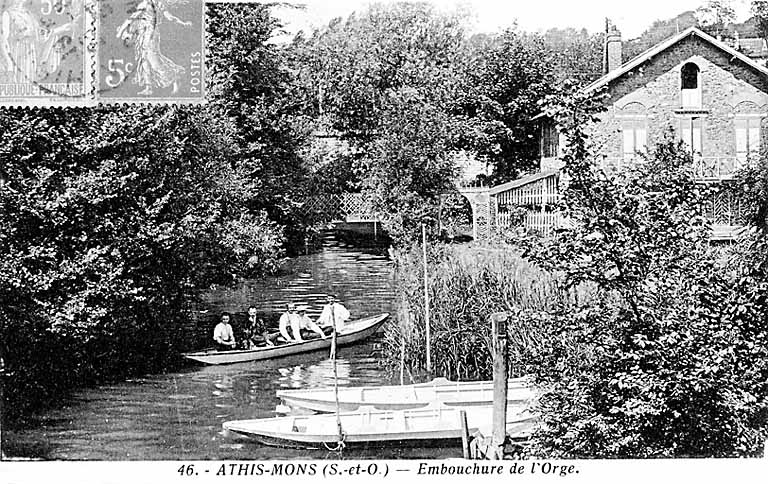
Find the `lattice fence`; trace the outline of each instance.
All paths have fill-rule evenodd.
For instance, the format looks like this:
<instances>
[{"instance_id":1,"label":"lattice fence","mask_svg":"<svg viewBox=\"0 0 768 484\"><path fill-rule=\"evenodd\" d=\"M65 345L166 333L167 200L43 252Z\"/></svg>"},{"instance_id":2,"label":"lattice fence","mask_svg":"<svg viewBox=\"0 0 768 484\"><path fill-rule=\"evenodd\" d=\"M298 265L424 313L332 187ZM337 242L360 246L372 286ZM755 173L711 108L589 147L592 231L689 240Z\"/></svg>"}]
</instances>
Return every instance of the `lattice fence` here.
<instances>
[{"instance_id":1,"label":"lattice fence","mask_svg":"<svg viewBox=\"0 0 768 484\"><path fill-rule=\"evenodd\" d=\"M738 197L734 195L731 190L723 189L711 195L705 202L704 207L704 214L711 222L714 225L738 226L745 223L746 208Z\"/></svg>"},{"instance_id":2,"label":"lattice fence","mask_svg":"<svg viewBox=\"0 0 768 484\"><path fill-rule=\"evenodd\" d=\"M346 221L380 221L380 217L377 216L374 206L373 200L367 198L361 193L345 193L341 194L326 194L314 195L307 198L303 205L305 212L310 219L319 222Z\"/></svg>"}]
</instances>

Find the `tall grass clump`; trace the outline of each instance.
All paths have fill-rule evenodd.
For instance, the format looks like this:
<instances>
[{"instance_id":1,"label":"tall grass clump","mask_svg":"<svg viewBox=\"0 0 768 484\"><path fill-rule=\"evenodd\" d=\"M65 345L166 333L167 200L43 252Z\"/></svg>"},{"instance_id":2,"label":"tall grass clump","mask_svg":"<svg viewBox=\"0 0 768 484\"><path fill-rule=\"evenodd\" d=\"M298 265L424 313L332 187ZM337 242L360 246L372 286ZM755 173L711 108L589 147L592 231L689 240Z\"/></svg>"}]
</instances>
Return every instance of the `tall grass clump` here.
<instances>
[{"instance_id":1,"label":"tall grass clump","mask_svg":"<svg viewBox=\"0 0 768 484\"><path fill-rule=\"evenodd\" d=\"M531 371L542 341L550 336L549 315L557 309L582 303L591 294L584 288L566 290L553 275L530 264L516 250L509 247L493 247L438 245L430 248L428 256L428 272L430 299L430 319L433 374L453 379L487 379L491 377L492 359L490 351L490 314L500 311L510 311L513 316L508 323L510 350L510 375L522 375ZM385 338L385 352L391 371L397 373L404 370L406 380L424 372L426 368L426 341L423 255L420 245L394 253L398 296L398 324L389 326Z\"/></svg>"}]
</instances>

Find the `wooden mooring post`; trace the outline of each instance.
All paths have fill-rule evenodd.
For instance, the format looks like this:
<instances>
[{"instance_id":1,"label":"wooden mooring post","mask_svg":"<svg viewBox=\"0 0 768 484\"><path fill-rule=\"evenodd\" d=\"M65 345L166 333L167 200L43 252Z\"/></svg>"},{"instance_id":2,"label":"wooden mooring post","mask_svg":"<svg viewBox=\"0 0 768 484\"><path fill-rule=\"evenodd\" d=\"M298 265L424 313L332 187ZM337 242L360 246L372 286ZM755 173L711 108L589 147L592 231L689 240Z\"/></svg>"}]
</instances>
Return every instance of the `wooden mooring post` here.
<instances>
[{"instance_id":1,"label":"wooden mooring post","mask_svg":"<svg viewBox=\"0 0 768 484\"><path fill-rule=\"evenodd\" d=\"M507 365L508 361L508 349L507 326L508 314L504 312L491 314L493 365L493 411L492 456L499 459L503 458L504 445L506 438L506 424L508 381Z\"/></svg>"},{"instance_id":2,"label":"wooden mooring post","mask_svg":"<svg viewBox=\"0 0 768 484\"><path fill-rule=\"evenodd\" d=\"M466 412L465 410L460 410L459 415L461 429L462 443L463 459L471 459L470 438Z\"/></svg>"},{"instance_id":3,"label":"wooden mooring post","mask_svg":"<svg viewBox=\"0 0 768 484\"><path fill-rule=\"evenodd\" d=\"M5 372L5 366L4 361L2 357L0 357L0 460L4 459L5 455L3 451L2 426L2 422L5 408L4 399Z\"/></svg>"}]
</instances>

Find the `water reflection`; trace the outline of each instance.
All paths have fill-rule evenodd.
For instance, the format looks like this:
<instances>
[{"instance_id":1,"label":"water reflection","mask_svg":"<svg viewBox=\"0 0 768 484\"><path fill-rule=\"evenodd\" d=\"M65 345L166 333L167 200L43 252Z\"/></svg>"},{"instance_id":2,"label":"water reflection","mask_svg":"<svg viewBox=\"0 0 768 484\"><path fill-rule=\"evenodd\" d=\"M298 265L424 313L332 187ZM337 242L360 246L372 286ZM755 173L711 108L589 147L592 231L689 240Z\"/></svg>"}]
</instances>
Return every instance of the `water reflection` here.
<instances>
[{"instance_id":1,"label":"water reflection","mask_svg":"<svg viewBox=\"0 0 768 484\"><path fill-rule=\"evenodd\" d=\"M282 388L311 388L334 385L333 362L330 358L319 363L307 366L297 365L290 368L283 368L277 369L281 375L278 382ZM350 362L346 359L337 357L336 362L337 381L339 386L345 386L350 384L351 380L351 371Z\"/></svg>"}]
</instances>

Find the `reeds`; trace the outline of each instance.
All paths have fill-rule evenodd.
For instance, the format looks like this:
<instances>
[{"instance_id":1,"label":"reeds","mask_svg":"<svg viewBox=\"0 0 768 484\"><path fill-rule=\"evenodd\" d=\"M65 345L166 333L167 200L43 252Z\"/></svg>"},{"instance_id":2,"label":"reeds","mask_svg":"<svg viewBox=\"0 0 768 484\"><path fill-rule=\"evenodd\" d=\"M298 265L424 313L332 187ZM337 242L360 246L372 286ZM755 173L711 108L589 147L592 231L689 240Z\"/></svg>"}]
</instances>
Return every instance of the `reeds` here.
<instances>
[{"instance_id":1,"label":"reeds","mask_svg":"<svg viewBox=\"0 0 768 484\"><path fill-rule=\"evenodd\" d=\"M583 303L592 293L584 288L568 290L561 286L555 276L531 265L514 249L504 246L459 246L437 245L429 250L429 274L433 375L456 379L490 378L492 364L490 350L490 313L508 310L513 316L509 323L510 375L517 376L530 372L531 358L544 338L551 336L549 315L556 309ZM399 251L395 255L397 289L399 293L398 324L389 326L385 338L385 355L393 373L405 372L407 383L418 378L425 368L426 348L424 319L423 266L419 246Z\"/></svg>"}]
</instances>

